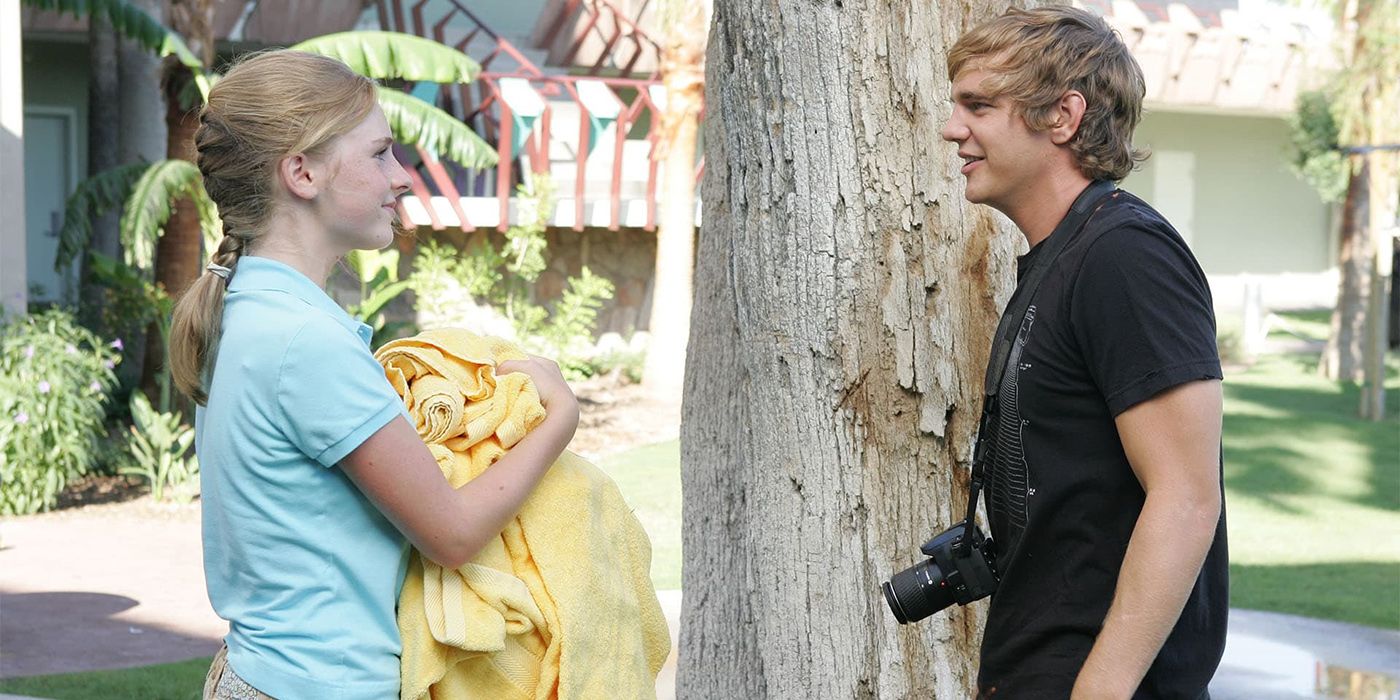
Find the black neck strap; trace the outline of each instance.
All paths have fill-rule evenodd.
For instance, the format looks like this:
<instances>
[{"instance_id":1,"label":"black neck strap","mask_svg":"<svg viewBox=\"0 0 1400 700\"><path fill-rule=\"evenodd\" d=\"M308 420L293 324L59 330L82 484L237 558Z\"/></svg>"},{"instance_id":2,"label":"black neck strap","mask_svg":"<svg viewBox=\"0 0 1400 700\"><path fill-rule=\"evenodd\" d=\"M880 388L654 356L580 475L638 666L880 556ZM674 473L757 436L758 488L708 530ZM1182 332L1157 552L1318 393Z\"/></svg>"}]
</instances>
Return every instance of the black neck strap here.
<instances>
[{"instance_id":1,"label":"black neck strap","mask_svg":"<svg viewBox=\"0 0 1400 700\"><path fill-rule=\"evenodd\" d=\"M997 394L1008 365L1017 332L1037 290L1069 240L1081 230L1107 197L1118 189L1111 181L1093 181L1076 199L1069 211L1048 237L1039 244L1042 248L1026 277L1020 281L1000 320L993 340L994 344L984 380L984 401L974 453L971 484L964 535L957 544L964 554L971 545L971 535L977 502L985 477L993 421L999 409Z\"/></svg>"}]
</instances>

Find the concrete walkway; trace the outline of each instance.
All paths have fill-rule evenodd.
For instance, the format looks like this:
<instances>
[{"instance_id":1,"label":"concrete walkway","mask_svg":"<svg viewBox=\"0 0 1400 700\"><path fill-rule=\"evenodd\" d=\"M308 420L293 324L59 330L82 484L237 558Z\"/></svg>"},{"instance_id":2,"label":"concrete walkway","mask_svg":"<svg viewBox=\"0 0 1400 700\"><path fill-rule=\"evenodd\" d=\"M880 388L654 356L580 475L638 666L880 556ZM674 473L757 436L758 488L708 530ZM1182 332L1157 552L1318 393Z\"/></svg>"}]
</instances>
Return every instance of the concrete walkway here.
<instances>
[{"instance_id":1,"label":"concrete walkway","mask_svg":"<svg viewBox=\"0 0 1400 700\"><path fill-rule=\"evenodd\" d=\"M227 626L209 608L203 582L197 506L155 513L97 509L10 520L0 523L0 678L148 665L213 655ZM1400 698L1400 633L1271 613L1233 610L1225 658L1211 689L1214 700L1264 700L1324 697ZM672 627L673 655L657 682L661 699L674 698L675 648L681 601L680 591L662 591L661 602Z\"/></svg>"}]
</instances>

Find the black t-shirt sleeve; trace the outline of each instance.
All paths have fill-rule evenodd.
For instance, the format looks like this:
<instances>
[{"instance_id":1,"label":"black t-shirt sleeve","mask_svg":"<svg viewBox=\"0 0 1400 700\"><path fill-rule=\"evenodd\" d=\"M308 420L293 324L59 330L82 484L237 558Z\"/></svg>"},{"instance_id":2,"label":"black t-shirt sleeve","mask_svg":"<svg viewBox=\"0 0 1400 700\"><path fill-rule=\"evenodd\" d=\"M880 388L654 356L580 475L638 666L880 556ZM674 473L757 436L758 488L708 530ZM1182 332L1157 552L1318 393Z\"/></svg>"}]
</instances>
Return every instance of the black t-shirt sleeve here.
<instances>
[{"instance_id":1,"label":"black t-shirt sleeve","mask_svg":"<svg viewBox=\"0 0 1400 700\"><path fill-rule=\"evenodd\" d=\"M1211 299L1207 280L1184 243L1170 230L1154 230L1151 226L1131 225L1112 228L1094 240L1087 251L1071 294L1071 323L1089 371L1114 416L1165 390L1190 381L1222 378Z\"/></svg>"}]
</instances>

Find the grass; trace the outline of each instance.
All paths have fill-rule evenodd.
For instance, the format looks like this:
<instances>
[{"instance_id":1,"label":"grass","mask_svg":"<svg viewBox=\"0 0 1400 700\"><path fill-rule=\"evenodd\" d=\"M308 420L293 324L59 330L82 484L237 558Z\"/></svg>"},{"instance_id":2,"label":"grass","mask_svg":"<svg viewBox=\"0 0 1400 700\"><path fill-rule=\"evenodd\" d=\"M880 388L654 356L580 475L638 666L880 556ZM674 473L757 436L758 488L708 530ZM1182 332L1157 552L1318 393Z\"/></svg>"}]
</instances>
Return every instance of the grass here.
<instances>
[{"instance_id":1,"label":"grass","mask_svg":"<svg viewBox=\"0 0 1400 700\"><path fill-rule=\"evenodd\" d=\"M87 672L0 680L0 693L24 695L62 700L197 700L201 697L204 680L212 659L205 657L180 662L125 669Z\"/></svg>"},{"instance_id":2,"label":"grass","mask_svg":"<svg viewBox=\"0 0 1400 700\"><path fill-rule=\"evenodd\" d=\"M1225 386L1225 472L1231 557L1232 606L1266 610L1400 629L1400 399L1400 363L1390 362L1387 383L1387 420L1377 423L1358 419L1359 389L1352 384L1327 381L1316 374L1317 355L1264 356L1242 373L1228 377ZM1283 313L1273 332L1306 339L1326 339L1328 312Z\"/></svg>"},{"instance_id":3,"label":"grass","mask_svg":"<svg viewBox=\"0 0 1400 700\"><path fill-rule=\"evenodd\" d=\"M681 585L681 497L679 440L665 442L634 449L602 460L600 465L617 483L627 503L631 506L652 540L652 581L659 590L679 589Z\"/></svg>"}]
</instances>

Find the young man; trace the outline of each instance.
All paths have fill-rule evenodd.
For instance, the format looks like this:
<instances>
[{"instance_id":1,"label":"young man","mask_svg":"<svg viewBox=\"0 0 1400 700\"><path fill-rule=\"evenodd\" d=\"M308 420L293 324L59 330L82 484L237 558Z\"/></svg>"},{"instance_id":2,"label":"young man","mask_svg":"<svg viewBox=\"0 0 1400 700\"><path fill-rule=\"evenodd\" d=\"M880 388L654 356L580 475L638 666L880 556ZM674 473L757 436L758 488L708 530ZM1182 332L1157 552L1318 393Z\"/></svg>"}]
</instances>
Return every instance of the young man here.
<instances>
[{"instance_id":1,"label":"young man","mask_svg":"<svg viewBox=\"0 0 1400 700\"><path fill-rule=\"evenodd\" d=\"M981 656L979 696L990 698L1203 698L1223 650L1227 612L1227 561L1220 459L1221 377L1210 294L1205 277L1180 235L1156 211L1131 194L1113 188L1143 156L1130 145L1145 90L1141 71L1117 35L1098 16L1067 7L1011 11L963 36L948 54L955 106L941 136L958 146L969 201L994 207L1014 221L1032 248L1020 261L1016 301L1029 294L1027 312L1008 326L1014 338L999 389L992 435L987 507L1002 579L991 603ZM1026 282L1037 266L1048 266L1032 290Z\"/></svg>"}]
</instances>

